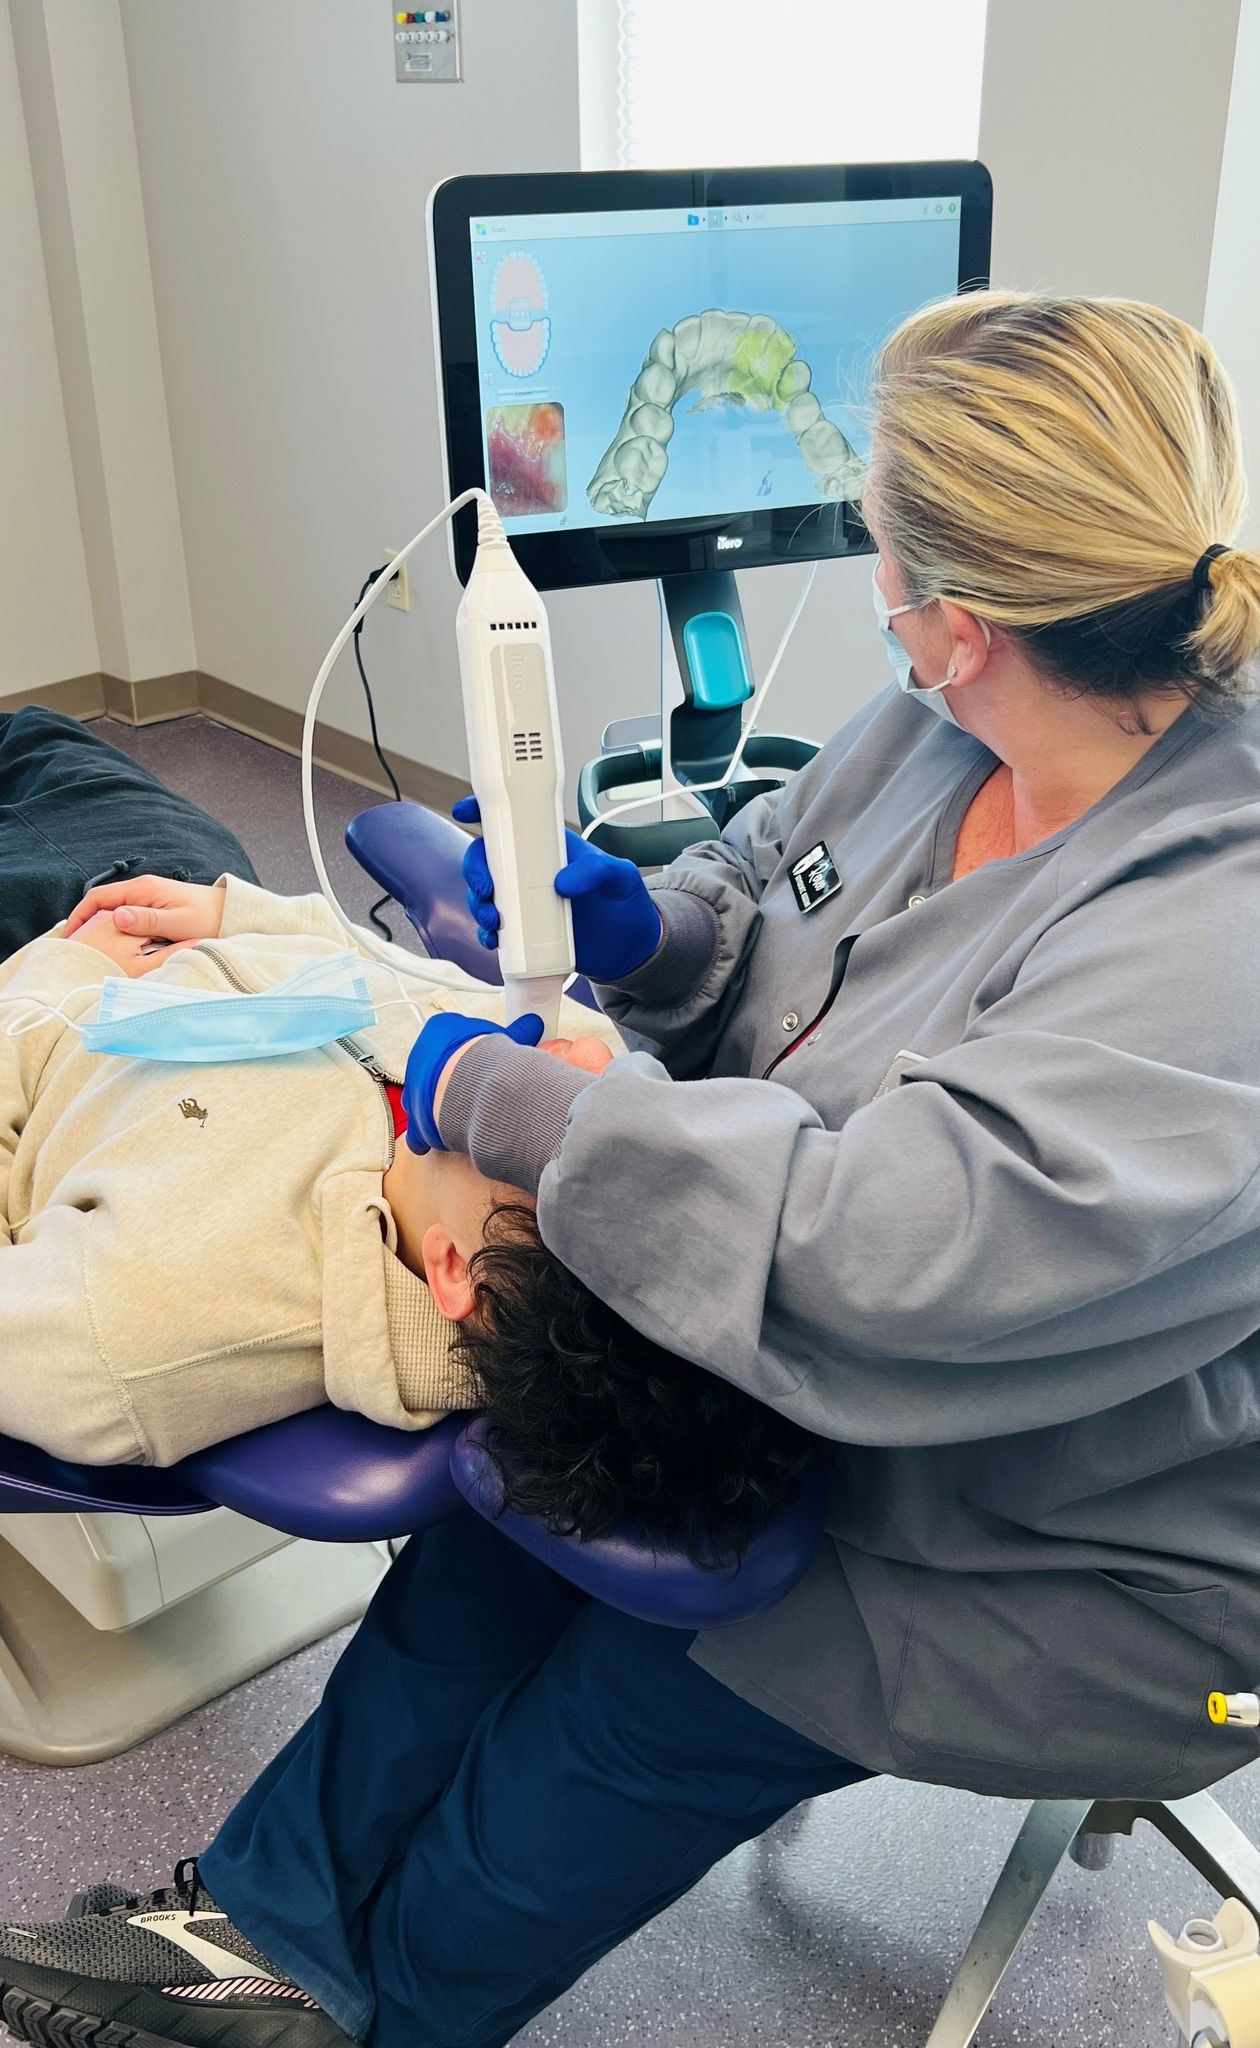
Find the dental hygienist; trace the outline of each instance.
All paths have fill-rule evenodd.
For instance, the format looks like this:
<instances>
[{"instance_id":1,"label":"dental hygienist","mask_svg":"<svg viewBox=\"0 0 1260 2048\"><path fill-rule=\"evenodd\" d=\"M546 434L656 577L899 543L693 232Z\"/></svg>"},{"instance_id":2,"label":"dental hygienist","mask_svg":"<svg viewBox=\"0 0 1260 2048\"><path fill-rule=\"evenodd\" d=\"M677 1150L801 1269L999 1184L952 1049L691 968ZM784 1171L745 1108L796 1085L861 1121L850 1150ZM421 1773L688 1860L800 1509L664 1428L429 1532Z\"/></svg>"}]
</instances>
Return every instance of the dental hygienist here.
<instances>
[{"instance_id":1,"label":"dental hygienist","mask_svg":"<svg viewBox=\"0 0 1260 2048\"><path fill-rule=\"evenodd\" d=\"M254 2043L264 1977L297 2045L370 2038L374 2048L498 2048L590 1965L788 1807L875 1770L1007 1796L1178 1798L1255 1756L1255 1734L1207 1727L1206 1695L1260 1678L1260 710L1246 696L1260 637L1260 557L1235 547L1245 495L1232 395L1206 341L1179 321L1143 304L985 294L930 307L892 337L879 365L867 517L879 550L874 593L898 682L847 724L779 797L757 801L653 883L586 847L566 871L582 968L604 982L607 1008L640 1049L595 1079L471 1022L464 1044L427 1026L408 1069L411 1132L530 1192L549 1248L639 1331L791 1415L834 1446L827 1538L799 1587L763 1617L693 1639L592 1602L474 1516L444 1524L408 1545L332 1677L323 1705L231 1815L182 1905L220 1913L214 2041ZM171 1984L149 1917L110 1950L111 2009L168 2040L209 2040L168 2009L125 2003L142 1969ZM482 924L494 928L490 883L472 862Z\"/></svg>"}]
</instances>

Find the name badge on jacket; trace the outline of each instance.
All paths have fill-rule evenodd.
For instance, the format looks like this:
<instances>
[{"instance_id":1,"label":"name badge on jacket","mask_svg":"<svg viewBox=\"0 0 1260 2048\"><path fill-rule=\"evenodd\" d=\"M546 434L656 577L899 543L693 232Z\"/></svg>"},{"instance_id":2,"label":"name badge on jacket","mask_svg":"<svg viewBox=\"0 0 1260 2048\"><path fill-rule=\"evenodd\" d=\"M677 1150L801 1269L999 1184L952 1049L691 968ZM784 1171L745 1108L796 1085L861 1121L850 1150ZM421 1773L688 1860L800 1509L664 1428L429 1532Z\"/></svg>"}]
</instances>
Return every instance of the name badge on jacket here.
<instances>
[{"instance_id":1,"label":"name badge on jacket","mask_svg":"<svg viewBox=\"0 0 1260 2048\"><path fill-rule=\"evenodd\" d=\"M791 884L800 911L807 914L839 891L843 885L830 852L825 843L820 842L793 864L789 872Z\"/></svg>"}]
</instances>

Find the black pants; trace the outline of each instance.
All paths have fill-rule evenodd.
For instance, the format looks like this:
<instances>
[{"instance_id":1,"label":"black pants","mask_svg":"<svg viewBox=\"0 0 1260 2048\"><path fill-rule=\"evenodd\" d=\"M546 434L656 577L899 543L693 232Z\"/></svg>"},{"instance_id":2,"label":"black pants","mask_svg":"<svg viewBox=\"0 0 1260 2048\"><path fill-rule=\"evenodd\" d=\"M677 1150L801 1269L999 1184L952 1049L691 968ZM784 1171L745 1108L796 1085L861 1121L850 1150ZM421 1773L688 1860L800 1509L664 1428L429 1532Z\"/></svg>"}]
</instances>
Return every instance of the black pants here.
<instances>
[{"instance_id":1,"label":"black pants","mask_svg":"<svg viewBox=\"0 0 1260 2048\"><path fill-rule=\"evenodd\" d=\"M36 706L0 716L0 960L67 916L93 883L146 873L199 883L212 883L226 872L256 882L251 862L233 834L190 801L173 793L137 762L71 718Z\"/></svg>"}]
</instances>

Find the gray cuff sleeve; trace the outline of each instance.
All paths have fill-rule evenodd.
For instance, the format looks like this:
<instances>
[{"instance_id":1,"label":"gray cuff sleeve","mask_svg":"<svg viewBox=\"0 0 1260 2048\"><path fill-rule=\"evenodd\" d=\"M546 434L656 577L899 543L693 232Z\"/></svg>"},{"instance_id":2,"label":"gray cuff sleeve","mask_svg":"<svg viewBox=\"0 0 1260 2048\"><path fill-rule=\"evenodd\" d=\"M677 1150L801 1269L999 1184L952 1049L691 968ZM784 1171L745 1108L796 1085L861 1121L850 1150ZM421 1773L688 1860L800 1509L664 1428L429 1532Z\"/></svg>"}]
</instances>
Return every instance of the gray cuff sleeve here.
<instances>
[{"instance_id":1,"label":"gray cuff sleeve","mask_svg":"<svg viewBox=\"0 0 1260 2048\"><path fill-rule=\"evenodd\" d=\"M655 951L643 965L616 983L616 993L625 995L637 1005L654 1009L678 1008L694 996L710 972L718 955L721 927L718 912L705 898L691 891L672 885L651 890L653 902L662 920L662 936Z\"/></svg>"},{"instance_id":2,"label":"gray cuff sleeve","mask_svg":"<svg viewBox=\"0 0 1260 2048\"><path fill-rule=\"evenodd\" d=\"M535 1194L544 1170L560 1153L573 1100L597 1078L535 1048L521 1047L498 1032L474 1040L452 1071L443 1100L438 1129L449 1149L465 1152L484 1176Z\"/></svg>"}]
</instances>

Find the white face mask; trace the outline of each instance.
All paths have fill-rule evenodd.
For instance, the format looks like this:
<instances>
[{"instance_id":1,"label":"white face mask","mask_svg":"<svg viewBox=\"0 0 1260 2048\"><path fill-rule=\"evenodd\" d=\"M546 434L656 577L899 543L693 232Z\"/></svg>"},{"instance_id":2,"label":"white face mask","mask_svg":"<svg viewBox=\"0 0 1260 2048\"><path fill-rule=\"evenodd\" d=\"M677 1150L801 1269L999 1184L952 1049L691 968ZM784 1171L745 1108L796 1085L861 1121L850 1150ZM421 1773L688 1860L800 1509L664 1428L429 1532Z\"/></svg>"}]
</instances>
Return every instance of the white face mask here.
<instances>
[{"instance_id":1,"label":"white face mask","mask_svg":"<svg viewBox=\"0 0 1260 2048\"><path fill-rule=\"evenodd\" d=\"M954 680L952 669L941 682L933 685L917 685L912 682L912 658L897 635L891 630L891 618L921 609L926 601L892 607L888 606L876 579L879 564L877 560L872 573L872 590L875 615L891 668L901 691L926 704L928 708L957 727L959 722L943 694ZM987 645L992 644L988 624L981 619L980 623Z\"/></svg>"}]
</instances>

